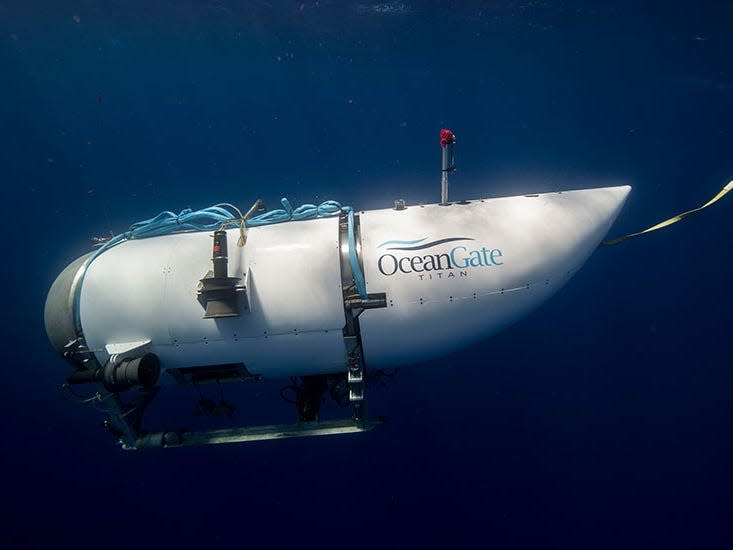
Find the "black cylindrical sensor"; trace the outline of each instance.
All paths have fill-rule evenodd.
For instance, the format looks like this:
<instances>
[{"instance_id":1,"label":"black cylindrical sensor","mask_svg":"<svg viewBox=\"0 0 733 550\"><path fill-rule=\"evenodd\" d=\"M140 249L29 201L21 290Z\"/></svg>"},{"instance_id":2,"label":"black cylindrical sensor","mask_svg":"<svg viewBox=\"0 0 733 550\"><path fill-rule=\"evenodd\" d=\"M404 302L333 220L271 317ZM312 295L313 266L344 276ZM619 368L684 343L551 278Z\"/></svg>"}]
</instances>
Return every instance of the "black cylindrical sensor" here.
<instances>
[{"instance_id":1,"label":"black cylindrical sensor","mask_svg":"<svg viewBox=\"0 0 733 550\"><path fill-rule=\"evenodd\" d=\"M214 268L214 278L228 278L228 259L227 238L227 234L225 230L218 230L214 232L213 253L212 259Z\"/></svg>"},{"instance_id":2,"label":"black cylindrical sensor","mask_svg":"<svg viewBox=\"0 0 733 550\"><path fill-rule=\"evenodd\" d=\"M122 392L137 386L141 386L145 388L151 388L157 383L160 373L160 362L156 354L148 353L140 357L134 358L125 358L119 361L109 362L103 367L92 370L82 370L72 373L67 379L68 384L79 384L101 382L108 391L114 393Z\"/></svg>"},{"instance_id":3,"label":"black cylindrical sensor","mask_svg":"<svg viewBox=\"0 0 733 550\"><path fill-rule=\"evenodd\" d=\"M147 388L154 386L158 379L160 372L160 363L158 357L151 353L149 353L137 358L126 358L114 363L110 362L104 367L103 378L103 382L106 389L111 392L116 392L125 391L136 386L141 386Z\"/></svg>"}]
</instances>

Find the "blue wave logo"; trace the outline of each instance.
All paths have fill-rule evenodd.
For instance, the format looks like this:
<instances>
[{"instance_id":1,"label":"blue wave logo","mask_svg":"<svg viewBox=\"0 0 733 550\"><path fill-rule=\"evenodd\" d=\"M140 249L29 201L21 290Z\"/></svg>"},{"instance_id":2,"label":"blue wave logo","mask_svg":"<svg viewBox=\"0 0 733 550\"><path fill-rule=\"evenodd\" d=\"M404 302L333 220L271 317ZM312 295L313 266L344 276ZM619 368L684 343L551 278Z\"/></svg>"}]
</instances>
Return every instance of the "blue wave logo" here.
<instances>
[{"instance_id":1,"label":"blue wave logo","mask_svg":"<svg viewBox=\"0 0 733 550\"><path fill-rule=\"evenodd\" d=\"M473 241L473 238L463 237L454 237L441 239L422 244L428 237L423 237L425 238L410 241L398 240L391 240L381 243L377 248L387 247L386 250L412 251L423 250L436 246L450 242L463 241ZM391 246L393 245L403 245L401 246Z\"/></svg>"}]
</instances>

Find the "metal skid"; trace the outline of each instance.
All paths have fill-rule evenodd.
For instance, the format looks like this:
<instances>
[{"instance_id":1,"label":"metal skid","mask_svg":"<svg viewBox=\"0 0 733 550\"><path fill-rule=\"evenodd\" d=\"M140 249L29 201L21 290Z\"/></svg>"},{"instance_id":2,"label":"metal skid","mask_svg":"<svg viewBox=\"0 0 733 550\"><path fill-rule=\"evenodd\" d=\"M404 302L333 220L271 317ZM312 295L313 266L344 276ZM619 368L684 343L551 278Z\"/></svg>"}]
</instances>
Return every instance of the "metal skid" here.
<instances>
[{"instance_id":1,"label":"metal skid","mask_svg":"<svg viewBox=\"0 0 733 550\"><path fill-rule=\"evenodd\" d=\"M142 418L147 407L158 393L158 388L141 389L131 402L125 403L119 394L106 392L101 386L96 399L108 417L103 423L104 427L118 439L123 449L133 450L251 442L278 439L335 435L364 432L385 421L384 417L365 418L363 414L364 410L364 378L357 383L349 383L348 391L352 409L352 417L342 419L301 421L291 424L257 425L199 431L191 431L183 429L174 429L151 432L142 431Z\"/></svg>"}]
</instances>

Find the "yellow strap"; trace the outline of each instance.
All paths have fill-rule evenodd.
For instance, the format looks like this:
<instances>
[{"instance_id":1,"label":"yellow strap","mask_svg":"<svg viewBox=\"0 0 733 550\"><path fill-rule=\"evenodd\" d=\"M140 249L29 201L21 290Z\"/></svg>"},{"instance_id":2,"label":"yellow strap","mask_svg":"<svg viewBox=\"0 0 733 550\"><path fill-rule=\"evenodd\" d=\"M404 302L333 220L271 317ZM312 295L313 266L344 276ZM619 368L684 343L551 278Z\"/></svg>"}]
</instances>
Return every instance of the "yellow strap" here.
<instances>
[{"instance_id":1,"label":"yellow strap","mask_svg":"<svg viewBox=\"0 0 733 550\"><path fill-rule=\"evenodd\" d=\"M702 206L684 212L658 223L657 224L642 231L625 235L614 239L603 241L600 246L610 246L615 245L627 240L671 225L683 219L701 211L719 200L733 189L733 179L719 191L715 196Z\"/></svg>"}]
</instances>

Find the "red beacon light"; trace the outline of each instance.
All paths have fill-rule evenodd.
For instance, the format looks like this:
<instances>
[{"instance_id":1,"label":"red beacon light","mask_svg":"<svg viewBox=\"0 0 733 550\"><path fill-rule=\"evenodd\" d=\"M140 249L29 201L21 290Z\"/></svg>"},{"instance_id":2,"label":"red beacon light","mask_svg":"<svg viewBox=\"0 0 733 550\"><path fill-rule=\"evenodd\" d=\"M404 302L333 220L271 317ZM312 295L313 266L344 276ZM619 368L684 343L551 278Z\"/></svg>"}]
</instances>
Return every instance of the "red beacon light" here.
<instances>
[{"instance_id":1,"label":"red beacon light","mask_svg":"<svg viewBox=\"0 0 733 550\"><path fill-rule=\"evenodd\" d=\"M441 147L445 147L450 144L455 144L456 140L455 136L451 130L447 129L441 129L440 136L440 141Z\"/></svg>"}]
</instances>

